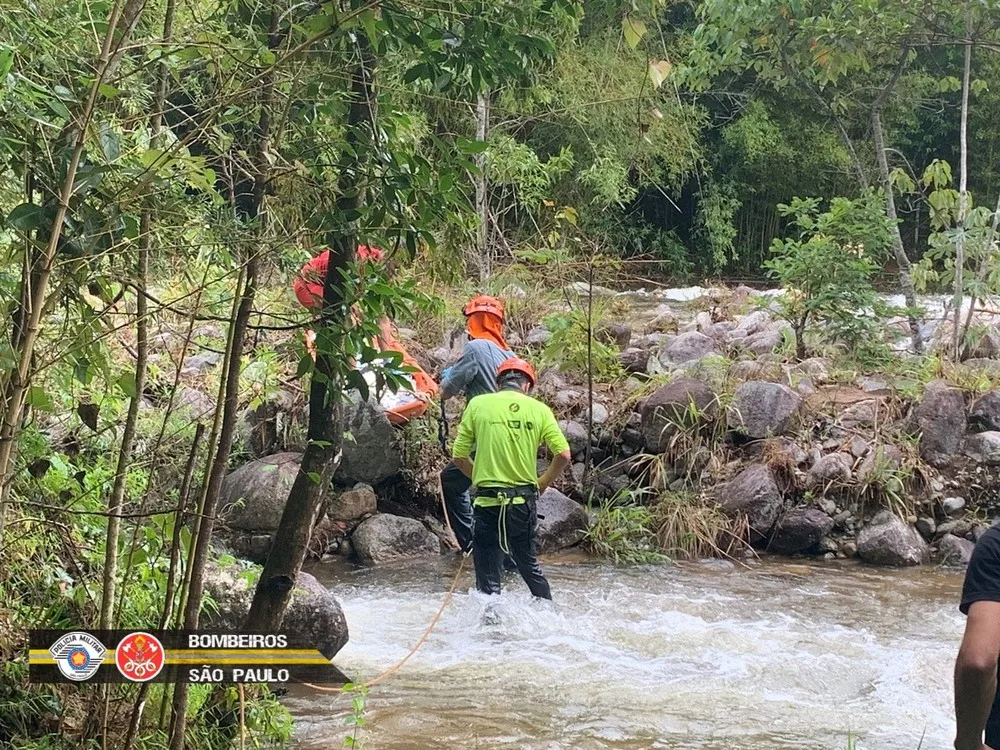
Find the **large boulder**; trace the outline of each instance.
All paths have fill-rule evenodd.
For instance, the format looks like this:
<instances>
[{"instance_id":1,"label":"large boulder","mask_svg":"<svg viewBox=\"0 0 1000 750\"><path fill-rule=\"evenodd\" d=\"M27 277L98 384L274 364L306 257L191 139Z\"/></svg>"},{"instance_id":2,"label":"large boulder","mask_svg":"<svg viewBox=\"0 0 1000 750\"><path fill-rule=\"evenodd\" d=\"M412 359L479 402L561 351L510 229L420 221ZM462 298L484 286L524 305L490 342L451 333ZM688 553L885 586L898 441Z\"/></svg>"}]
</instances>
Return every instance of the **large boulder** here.
<instances>
[{"instance_id":1,"label":"large boulder","mask_svg":"<svg viewBox=\"0 0 1000 750\"><path fill-rule=\"evenodd\" d=\"M371 401L361 403L356 399L346 405L347 417L345 428L352 437L343 441L343 452L341 464L335 477L337 482L351 485L361 483L375 486L398 474L402 468L402 459L396 440L395 431L382 409Z\"/></svg>"},{"instance_id":2,"label":"large boulder","mask_svg":"<svg viewBox=\"0 0 1000 750\"><path fill-rule=\"evenodd\" d=\"M440 554L440 540L420 522L415 519L386 514L377 514L361 523L351 537L351 544L358 559L362 564L369 565L424 555Z\"/></svg>"},{"instance_id":3,"label":"large boulder","mask_svg":"<svg viewBox=\"0 0 1000 750\"><path fill-rule=\"evenodd\" d=\"M585 454L586 449L590 442L590 436L586 427L578 421L574 420L560 420L558 426L566 438L573 456L579 456Z\"/></svg>"},{"instance_id":4,"label":"large boulder","mask_svg":"<svg viewBox=\"0 0 1000 750\"><path fill-rule=\"evenodd\" d=\"M281 630L315 646L327 659L332 659L348 641L348 625L339 603L333 594L308 573L300 572L294 587L291 600L282 622ZM206 608L202 626L214 629L229 631L241 631L253 597L255 585L251 585L245 570L232 566L208 563L205 573L205 591L217 606Z\"/></svg>"},{"instance_id":5,"label":"large boulder","mask_svg":"<svg viewBox=\"0 0 1000 750\"><path fill-rule=\"evenodd\" d=\"M927 543L916 529L910 526L890 511L882 511L857 534L857 554L863 560L873 564L887 566L910 566L926 563L929 558L929 549Z\"/></svg>"},{"instance_id":6,"label":"large boulder","mask_svg":"<svg viewBox=\"0 0 1000 750\"><path fill-rule=\"evenodd\" d=\"M964 452L966 456L979 463L990 465L1000 465L1000 431L988 431L974 434L967 437L964 446Z\"/></svg>"},{"instance_id":7,"label":"large boulder","mask_svg":"<svg viewBox=\"0 0 1000 750\"><path fill-rule=\"evenodd\" d=\"M619 361L622 367L626 372L634 374L639 373L646 373L650 356L650 352L648 348L630 347L621 352L619 356Z\"/></svg>"},{"instance_id":8,"label":"large boulder","mask_svg":"<svg viewBox=\"0 0 1000 750\"><path fill-rule=\"evenodd\" d=\"M248 408L243 414L237 424L237 430L244 446L255 459L288 450L294 450L293 445L298 442L293 436L297 429L304 438L305 424L297 418L295 400L289 391L279 391L267 400L253 408Z\"/></svg>"},{"instance_id":9,"label":"large boulder","mask_svg":"<svg viewBox=\"0 0 1000 750\"><path fill-rule=\"evenodd\" d=\"M939 560L944 564L964 567L968 566L975 544L969 540L950 534L945 534L937 543Z\"/></svg>"},{"instance_id":10,"label":"large boulder","mask_svg":"<svg viewBox=\"0 0 1000 750\"><path fill-rule=\"evenodd\" d=\"M328 518L335 521L354 522L377 512L377 497L372 487L364 484L359 484L352 488L341 491L330 501L327 512Z\"/></svg>"},{"instance_id":11,"label":"large boulder","mask_svg":"<svg viewBox=\"0 0 1000 750\"><path fill-rule=\"evenodd\" d=\"M974 402L970 411L969 422L969 428L975 432L1000 431L1000 390L991 390L984 394Z\"/></svg>"},{"instance_id":12,"label":"large boulder","mask_svg":"<svg viewBox=\"0 0 1000 750\"><path fill-rule=\"evenodd\" d=\"M738 386L728 412L729 427L751 439L759 439L784 434L792 428L802 406L802 399L800 395L786 386L775 383L760 381L747 381Z\"/></svg>"},{"instance_id":13,"label":"large boulder","mask_svg":"<svg viewBox=\"0 0 1000 750\"><path fill-rule=\"evenodd\" d=\"M780 554L793 554L805 551L817 545L822 537L831 531L834 525L833 519L819 508L796 508L785 513L776 524L767 550Z\"/></svg>"},{"instance_id":14,"label":"large boulder","mask_svg":"<svg viewBox=\"0 0 1000 750\"><path fill-rule=\"evenodd\" d=\"M914 425L920 436L920 456L932 466L941 467L946 466L959 451L965 434L967 424L964 398L961 390L943 381L933 381L926 386L923 400L915 409L913 415Z\"/></svg>"},{"instance_id":15,"label":"large boulder","mask_svg":"<svg viewBox=\"0 0 1000 750\"><path fill-rule=\"evenodd\" d=\"M584 539L588 526L588 518L585 510L581 505L554 488L549 488L539 497L537 511L539 516L536 541L538 553L551 553L577 544Z\"/></svg>"},{"instance_id":16,"label":"large boulder","mask_svg":"<svg viewBox=\"0 0 1000 750\"><path fill-rule=\"evenodd\" d=\"M626 349L631 341L632 333L630 326L620 323L610 323L599 329L595 334L595 338L604 343L616 345L620 349Z\"/></svg>"},{"instance_id":17,"label":"large boulder","mask_svg":"<svg viewBox=\"0 0 1000 750\"><path fill-rule=\"evenodd\" d=\"M783 502L782 494L776 483L770 468L764 464L755 464L747 468L730 481L719 484L714 488L713 497L722 510L729 515L734 516L741 514L747 517L751 533L751 542L758 543L767 537L781 513Z\"/></svg>"},{"instance_id":18,"label":"large boulder","mask_svg":"<svg viewBox=\"0 0 1000 750\"><path fill-rule=\"evenodd\" d=\"M717 346L716 341L704 334L696 331L692 331L679 335L670 342L660 354L661 361L665 364L677 364L700 359L706 356L717 352Z\"/></svg>"},{"instance_id":19,"label":"large boulder","mask_svg":"<svg viewBox=\"0 0 1000 750\"><path fill-rule=\"evenodd\" d=\"M702 381L689 378L680 378L660 388L644 400L640 409L641 419L641 428L647 450L653 453L663 453L677 429L687 426L698 419L714 420L718 409L718 398L716 393Z\"/></svg>"},{"instance_id":20,"label":"large boulder","mask_svg":"<svg viewBox=\"0 0 1000 750\"><path fill-rule=\"evenodd\" d=\"M272 532L277 529L292 486L299 471L302 454L291 452L277 454L253 461L233 471L224 478L219 497L220 518L225 526L235 530Z\"/></svg>"},{"instance_id":21,"label":"large boulder","mask_svg":"<svg viewBox=\"0 0 1000 750\"><path fill-rule=\"evenodd\" d=\"M198 390L189 386L181 385L176 389L173 405L174 410L179 414L186 416L194 421L211 419L215 412L216 404L215 400Z\"/></svg>"}]
</instances>

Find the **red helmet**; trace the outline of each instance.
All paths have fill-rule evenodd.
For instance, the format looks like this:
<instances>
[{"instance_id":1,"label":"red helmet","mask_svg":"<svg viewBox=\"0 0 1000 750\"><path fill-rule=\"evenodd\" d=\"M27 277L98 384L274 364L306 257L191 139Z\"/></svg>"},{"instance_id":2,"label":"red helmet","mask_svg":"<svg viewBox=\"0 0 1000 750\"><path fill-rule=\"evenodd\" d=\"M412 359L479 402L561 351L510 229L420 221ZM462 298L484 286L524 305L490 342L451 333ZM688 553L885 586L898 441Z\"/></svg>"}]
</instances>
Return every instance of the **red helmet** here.
<instances>
[{"instance_id":1,"label":"red helmet","mask_svg":"<svg viewBox=\"0 0 1000 750\"><path fill-rule=\"evenodd\" d=\"M518 357L511 357L502 362L497 370L497 377L499 378L504 374L508 372L520 372L528 377L532 386L536 384L536 377L534 369L530 363Z\"/></svg>"},{"instance_id":2,"label":"red helmet","mask_svg":"<svg viewBox=\"0 0 1000 750\"><path fill-rule=\"evenodd\" d=\"M385 255L382 249L373 246L359 245L356 252L356 256L359 261L370 261L378 263L382 261Z\"/></svg>"},{"instance_id":3,"label":"red helmet","mask_svg":"<svg viewBox=\"0 0 1000 750\"><path fill-rule=\"evenodd\" d=\"M483 312L494 315L502 321L504 318L505 307L503 301L494 297L485 295L480 295L475 297L468 302L463 310L464 315L467 317L477 312Z\"/></svg>"}]
</instances>

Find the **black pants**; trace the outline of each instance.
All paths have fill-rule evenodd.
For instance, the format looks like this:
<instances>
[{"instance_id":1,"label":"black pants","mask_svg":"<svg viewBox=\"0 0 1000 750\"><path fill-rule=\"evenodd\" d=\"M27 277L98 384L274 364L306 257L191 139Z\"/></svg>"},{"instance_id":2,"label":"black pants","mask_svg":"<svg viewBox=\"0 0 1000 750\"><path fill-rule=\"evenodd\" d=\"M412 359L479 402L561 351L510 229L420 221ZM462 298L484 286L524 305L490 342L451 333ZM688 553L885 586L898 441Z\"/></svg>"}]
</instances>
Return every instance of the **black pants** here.
<instances>
[{"instance_id":1,"label":"black pants","mask_svg":"<svg viewBox=\"0 0 1000 750\"><path fill-rule=\"evenodd\" d=\"M500 594L504 552L501 546L502 542L506 544L520 574L534 596L545 599L552 599L550 587L540 568L536 555L537 499L533 498L522 504L509 504L503 507L475 507L475 541L473 548L477 590L487 594Z\"/></svg>"},{"instance_id":2,"label":"black pants","mask_svg":"<svg viewBox=\"0 0 1000 750\"><path fill-rule=\"evenodd\" d=\"M469 491L471 487L471 479L467 476L450 461L440 475L445 504L451 525L459 545L463 551L468 552L472 546L474 537L473 526L473 512Z\"/></svg>"}]
</instances>

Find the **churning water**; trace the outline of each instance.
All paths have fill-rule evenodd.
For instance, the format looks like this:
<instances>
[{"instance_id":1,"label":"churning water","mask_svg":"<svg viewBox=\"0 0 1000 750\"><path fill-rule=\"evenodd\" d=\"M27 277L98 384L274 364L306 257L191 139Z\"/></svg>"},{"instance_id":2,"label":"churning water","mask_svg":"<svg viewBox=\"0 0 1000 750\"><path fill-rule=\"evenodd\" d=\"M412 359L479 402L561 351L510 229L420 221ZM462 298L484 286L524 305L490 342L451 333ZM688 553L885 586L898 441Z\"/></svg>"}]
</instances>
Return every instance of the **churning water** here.
<instances>
[{"instance_id":1,"label":"churning water","mask_svg":"<svg viewBox=\"0 0 1000 750\"><path fill-rule=\"evenodd\" d=\"M621 569L591 562L545 564L557 601L533 602L519 579L511 578L497 608L499 623L487 624L485 599L471 592L472 574L467 570L456 594L430 639L400 671L370 691L364 745L370 749L477 748L654 748L724 750L846 750L851 735L858 750L934 750L952 745L951 670L964 622L956 607L962 576L933 570L886 571L850 565L799 565L765 562L748 567L708 563ZM458 565L450 559L366 570L323 567L311 571L334 590L345 608L351 639L335 662L356 680L370 679L402 658L431 621ZM296 717L298 748L312 750L342 747L349 699L296 687L285 700Z\"/></svg>"}]
</instances>

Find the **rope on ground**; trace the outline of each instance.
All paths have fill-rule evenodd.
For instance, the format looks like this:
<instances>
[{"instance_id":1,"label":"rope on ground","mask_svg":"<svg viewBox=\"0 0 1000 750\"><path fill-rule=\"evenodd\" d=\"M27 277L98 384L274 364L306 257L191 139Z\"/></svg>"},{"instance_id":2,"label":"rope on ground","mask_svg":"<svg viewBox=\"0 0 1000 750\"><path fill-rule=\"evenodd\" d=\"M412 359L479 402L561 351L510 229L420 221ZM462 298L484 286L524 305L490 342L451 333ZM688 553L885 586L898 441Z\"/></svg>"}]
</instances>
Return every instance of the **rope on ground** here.
<instances>
[{"instance_id":1,"label":"rope on ground","mask_svg":"<svg viewBox=\"0 0 1000 750\"><path fill-rule=\"evenodd\" d=\"M362 687L369 688L379 683L400 669L422 646L426 642L441 618L451 600L470 554L464 553L457 571L440 607L421 637L401 660L374 678L364 683ZM321 692L336 693L344 692L344 686L335 687L303 682L301 684ZM454 535L454 530L452 526L444 498L443 487L439 479L439 496L441 500L445 521L450 532Z\"/></svg>"}]
</instances>

